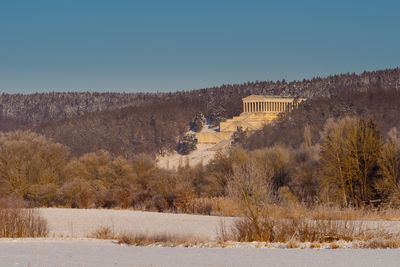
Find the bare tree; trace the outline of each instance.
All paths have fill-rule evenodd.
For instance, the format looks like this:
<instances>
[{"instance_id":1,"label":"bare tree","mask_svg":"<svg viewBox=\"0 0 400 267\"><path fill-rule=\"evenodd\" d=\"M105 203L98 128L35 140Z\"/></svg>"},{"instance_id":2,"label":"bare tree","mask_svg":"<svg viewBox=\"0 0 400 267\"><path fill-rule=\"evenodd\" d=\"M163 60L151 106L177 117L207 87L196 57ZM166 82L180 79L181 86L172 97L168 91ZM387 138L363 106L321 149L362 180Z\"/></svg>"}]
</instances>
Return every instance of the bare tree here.
<instances>
[{"instance_id":1,"label":"bare tree","mask_svg":"<svg viewBox=\"0 0 400 267\"><path fill-rule=\"evenodd\" d=\"M322 181L327 193L332 196L336 194L337 200L341 198L341 202L347 206L351 204L358 206L363 205L373 199L374 195L374 186L378 178L377 172L378 166L378 160L381 153L382 143L380 135L372 121L365 121L364 119L355 117L346 117L337 121L331 120L327 122L321 135L321 159Z\"/></svg>"},{"instance_id":2,"label":"bare tree","mask_svg":"<svg viewBox=\"0 0 400 267\"><path fill-rule=\"evenodd\" d=\"M400 204L400 137L398 132L396 128L392 128L388 134L388 141L384 146L382 152L382 156L379 160L379 165L380 169L379 172L382 177L382 181L377 184L377 189L383 198L390 205L398 207Z\"/></svg>"},{"instance_id":3,"label":"bare tree","mask_svg":"<svg viewBox=\"0 0 400 267\"><path fill-rule=\"evenodd\" d=\"M269 202L271 198L271 183L272 171L268 168L260 167L255 161L251 161L242 165L233 164L233 174L229 177L228 184L228 193L231 198L239 204L243 216L250 220L260 238L262 234L260 227L260 220L262 217L262 212L265 204Z\"/></svg>"}]
</instances>

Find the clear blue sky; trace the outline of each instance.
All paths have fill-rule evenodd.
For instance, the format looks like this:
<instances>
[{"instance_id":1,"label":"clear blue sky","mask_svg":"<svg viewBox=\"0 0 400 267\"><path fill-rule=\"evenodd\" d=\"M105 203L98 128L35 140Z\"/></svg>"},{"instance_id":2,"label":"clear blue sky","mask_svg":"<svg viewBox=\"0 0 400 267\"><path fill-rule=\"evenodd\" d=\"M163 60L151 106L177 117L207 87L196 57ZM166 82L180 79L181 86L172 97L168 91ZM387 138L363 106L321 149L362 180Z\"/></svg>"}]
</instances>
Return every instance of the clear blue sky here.
<instances>
[{"instance_id":1,"label":"clear blue sky","mask_svg":"<svg viewBox=\"0 0 400 267\"><path fill-rule=\"evenodd\" d=\"M220 85L224 83L239 83L258 80L292 80L341 73L390 68L400 66L400 1L339 0L257 1L188 0L176 1L79 0L1 0L0 5L0 92L23 93L58 91L116 91L137 92L186 90Z\"/></svg>"}]
</instances>

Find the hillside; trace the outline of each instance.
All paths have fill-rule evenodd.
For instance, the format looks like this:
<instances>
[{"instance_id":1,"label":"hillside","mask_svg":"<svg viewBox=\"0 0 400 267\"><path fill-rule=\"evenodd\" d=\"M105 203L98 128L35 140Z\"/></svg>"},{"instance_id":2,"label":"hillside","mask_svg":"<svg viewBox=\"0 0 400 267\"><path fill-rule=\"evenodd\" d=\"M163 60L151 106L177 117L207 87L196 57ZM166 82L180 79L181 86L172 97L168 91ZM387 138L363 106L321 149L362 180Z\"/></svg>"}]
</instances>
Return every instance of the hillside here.
<instances>
[{"instance_id":1,"label":"hillside","mask_svg":"<svg viewBox=\"0 0 400 267\"><path fill-rule=\"evenodd\" d=\"M278 144L283 144L292 147L298 148L304 140L304 133L305 127L309 127L311 135L311 139L314 144L320 142L320 132L328 118L338 118L346 116L359 116L368 119L372 119L377 125L377 127L383 137L386 137L389 130L394 127L400 128L400 89L385 90L379 89L372 89L366 92L359 92L357 91L339 94L330 98L326 97L317 97L309 100L301 104L299 108L290 113L282 114L274 125L268 125L258 131L241 142L247 149L252 150L272 146Z\"/></svg>"},{"instance_id":2,"label":"hillside","mask_svg":"<svg viewBox=\"0 0 400 267\"><path fill-rule=\"evenodd\" d=\"M196 112L202 112L209 120L218 121L239 114L242 110L241 98L251 94L285 95L300 96L309 98L324 97L322 103L328 101L333 96L355 91L366 91L372 88L385 89L400 88L400 68L379 71L365 72L359 75L353 74L346 74L330 76L326 78L317 77L310 80L288 82L284 81L272 82L268 81L229 85L185 92L144 94L140 93L40 93L29 95L17 95L4 94L0 95L0 131L8 131L18 129L29 129L42 134L70 147L73 155L81 155L85 153L103 149L110 151L114 155L121 155L128 157L141 153L162 154L166 151L174 149L177 141L182 134L189 129L189 123Z\"/></svg>"},{"instance_id":3,"label":"hillside","mask_svg":"<svg viewBox=\"0 0 400 267\"><path fill-rule=\"evenodd\" d=\"M334 75L324 78L316 77L310 80L294 81L288 83L284 80L275 82L267 81L260 81L229 85L189 91L185 92L165 93L94 93L87 92L79 93L74 92L56 93L39 93L27 95L19 94L0 94L0 130L4 130L8 127L3 125L5 120L13 120L17 125L37 125L44 122L54 121L94 112L130 106L139 106L155 100L168 101L177 101L183 97L200 99L209 106L221 103L227 110L229 116L240 111L240 105L234 108L226 106L232 101L240 101L241 97L251 94L289 95L306 97L329 96L342 92L353 90L364 91L371 88L400 88L400 68L379 71L365 72L359 75L353 74Z\"/></svg>"},{"instance_id":4,"label":"hillside","mask_svg":"<svg viewBox=\"0 0 400 267\"><path fill-rule=\"evenodd\" d=\"M51 138L58 142L66 145L71 149L72 155L77 156L102 149L106 150L116 156L122 156L128 158L141 153L162 154L166 151L175 149L178 137L188 130L188 123L200 108L198 104L189 102L185 103L165 102L156 102L146 105L138 107L129 107L88 114L50 123L45 123L30 129Z\"/></svg>"}]
</instances>

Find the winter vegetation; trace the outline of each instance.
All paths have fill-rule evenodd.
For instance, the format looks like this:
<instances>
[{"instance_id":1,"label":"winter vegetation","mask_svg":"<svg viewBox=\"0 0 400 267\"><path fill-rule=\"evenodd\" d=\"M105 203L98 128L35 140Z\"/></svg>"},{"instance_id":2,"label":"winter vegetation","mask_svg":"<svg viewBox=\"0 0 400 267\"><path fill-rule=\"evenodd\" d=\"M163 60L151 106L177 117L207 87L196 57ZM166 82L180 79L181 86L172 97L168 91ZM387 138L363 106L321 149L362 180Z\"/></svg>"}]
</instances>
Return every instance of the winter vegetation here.
<instances>
[{"instance_id":1,"label":"winter vegetation","mask_svg":"<svg viewBox=\"0 0 400 267\"><path fill-rule=\"evenodd\" d=\"M70 148L71 155L77 156L103 149L108 151L114 156L132 157L142 153L157 155L176 149L178 140L189 130L199 112L214 125L218 125L219 122L242 112L242 98L252 94L291 96L311 98L320 98L315 104L321 105L321 111L326 111L333 96L341 95L353 92L364 92L372 89L385 90L396 89L400 87L400 72L398 68L380 71L366 72L359 74L346 74L330 76L325 78L318 77L308 80L287 82L283 80L274 82L270 81L260 81L229 85L185 92L146 94L141 93L131 94L105 93L41 93L29 95L15 94L0 94L0 131L23 130L30 129ZM326 117L333 116L339 116L341 112L348 112L345 106L335 108L329 113L320 114L322 119L316 122L321 128ZM298 137L292 143L298 143ZM364 102L369 101L364 96ZM368 110L368 105L362 107ZM317 112L317 107L312 108ZM396 101L393 97L390 101ZM345 100L350 98L341 97Z\"/></svg>"},{"instance_id":2,"label":"winter vegetation","mask_svg":"<svg viewBox=\"0 0 400 267\"><path fill-rule=\"evenodd\" d=\"M137 245L157 244L199 246L213 242L213 246L224 246L238 242L257 242L265 247L271 244L282 244L286 247L317 247L326 244L333 247L397 248L400 244L399 232L380 227L371 227L363 222L400 220L400 120L398 115L400 110L399 69L351 75L342 75L299 82L259 82L193 91L164 94L70 94L2 95L0 145L0 198L30 206L0 207L0 227L4 237L35 237L48 235L46 224L35 208L124 209L234 217L229 225L219 224L218 238L204 240L192 235L164 233L116 232L108 226L91 229L86 235L98 238L115 239L124 244ZM242 97L250 93L304 96L310 98L293 111L280 115L276 121L251 135L241 129L234 134L232 147L215 154L214 158L205 164L182 164L175 168L163 168L156 164L156 157L174 151L186 156L197 149L195 134L209 125L216 126L223 120L240 112ZM11 229L9 225L16 225L19 229Z\"/></svg>"}]
</instances>

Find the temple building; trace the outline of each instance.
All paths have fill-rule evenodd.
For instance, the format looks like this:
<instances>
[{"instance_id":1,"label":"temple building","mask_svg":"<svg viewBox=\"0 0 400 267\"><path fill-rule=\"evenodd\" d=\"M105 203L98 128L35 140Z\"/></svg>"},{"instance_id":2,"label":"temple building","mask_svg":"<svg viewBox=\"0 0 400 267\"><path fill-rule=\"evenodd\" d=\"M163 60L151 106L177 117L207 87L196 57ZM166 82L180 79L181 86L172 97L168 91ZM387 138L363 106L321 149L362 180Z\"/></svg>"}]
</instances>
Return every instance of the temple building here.
<instances>
[{"instance_id":1,"label":"temple building","mask_svg":"<svg viewBox=\"0 0 400 267\"><path fill-rule=\"evenodd\" d=\"M287 112L296 107L301 102L306 99L299 98L275 96L251 95L250 96L243 98L243 112L239 115L220 123L219 130L213 131L202 131L197 134L198 143L218 143L225 140L230 140L234 132L240 127L244 130L251 131L259 130L265 125L270 123L277 118L279 113Z\"/></svg>"}]
</instances>

